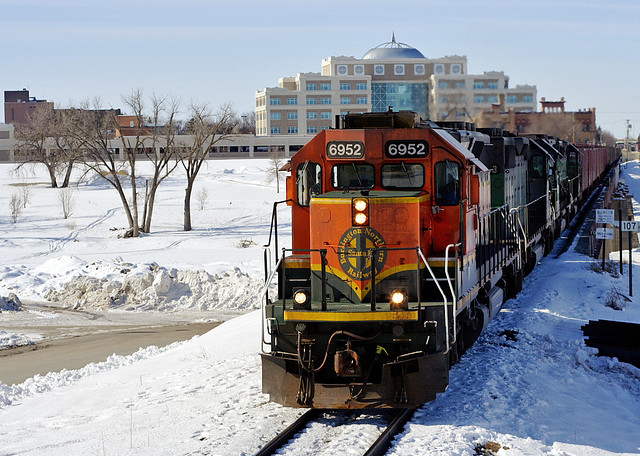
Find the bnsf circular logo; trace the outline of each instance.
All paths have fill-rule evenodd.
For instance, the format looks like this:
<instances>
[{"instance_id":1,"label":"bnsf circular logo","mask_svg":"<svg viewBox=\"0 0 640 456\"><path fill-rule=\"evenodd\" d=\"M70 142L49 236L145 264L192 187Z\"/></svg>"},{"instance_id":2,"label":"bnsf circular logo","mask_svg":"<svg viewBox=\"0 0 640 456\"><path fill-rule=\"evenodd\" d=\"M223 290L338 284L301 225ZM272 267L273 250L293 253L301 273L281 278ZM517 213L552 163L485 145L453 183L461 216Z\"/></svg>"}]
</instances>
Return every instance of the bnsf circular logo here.
<instances>
[{"instance_id":1,"label":"bnsf circular logo","mask_svg":"<svg viewBox=\"0 0 640 456\"><path fill-rule=\"evenodd\" d=\"M338 258L343 271L351 278L355 280L369 280L372 276L372 263L375 261L376 273L382 270L385 264L387 256L387 250L381 247L386 246L386 242L380 233L374 229L369 227L355 227L347 230L342 236L339 241ZM378 249L372 258L372 249L376 247L380 248Z\"/></svg>"}]
</instances>

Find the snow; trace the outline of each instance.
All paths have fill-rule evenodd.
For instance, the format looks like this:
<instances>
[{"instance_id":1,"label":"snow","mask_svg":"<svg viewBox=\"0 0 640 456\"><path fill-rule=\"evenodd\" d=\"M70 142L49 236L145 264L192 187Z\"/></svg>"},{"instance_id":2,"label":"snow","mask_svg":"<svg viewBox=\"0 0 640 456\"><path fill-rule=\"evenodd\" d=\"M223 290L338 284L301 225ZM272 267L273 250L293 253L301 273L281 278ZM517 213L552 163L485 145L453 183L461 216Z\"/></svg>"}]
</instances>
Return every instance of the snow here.
<instances>
[{"instance_id":1,"label":"snow","mask_svg":"<svg viewBox=\"0 0 640 456\"><path fill-rule=\"evenodd\" d=\"M18 385L0 384L0 454L42 455L93 454L167 455L252 454L300 415L301 411L272 404L260 391L260 312L255 310L262 283L262 244L267 242L272 202L283 199L265 179L266 160L210 162L199 183L207 188L211 199L203 211L194 210L194 232L181 232L183 183L178 175L161 186L152 233L139 239L120 239L126 223L114 192L96 179L76 188L77 211L65 221L55 206L55 190L46 188L43 175L15 176L8 165L0 165L0 206L6 208L15 182L33 182L29 203L15 226L8 215L1 217L0 297L14 293L24 303L17 312L0 307L0 345L36 342L42 336L12 331L26 321L53 322L67 317L37 310L26 304L53 298L55 306L138 318L142 315L159 314L198 319L241 314L201 336L161 348L149 346L129 356L115 356L83 368L35 376ZM559 258L545 257L525 282L521 295L508 301L480 339L450 371L450 388L435 401L420 408L388 454L476 455L476 446L497 441L500 456L535 455L563 456L640 454L640 369L613 359L596 356L596 350L585 346L580 327L592 318L640 322L640 251L634 251L634 293L628 302L619 295L628 295L628 265L622 275L596 272L595 261L570 250ZM285 454L359 454L363 440L374 440L380 426L375 420L365 420L347 431L328 419L314 425L321 438L308 433L285 450ZM623 172L632 194L640 195L640 164L631 161ZM620 311L604 305L612 290L625 307ZM290 243L286 210L278 215L285 228L284 244ZM242 240L255 241L246 248L237 247ZM640 206L635 203L636 218L640 220Z\"/></svg>"}]
</instances>

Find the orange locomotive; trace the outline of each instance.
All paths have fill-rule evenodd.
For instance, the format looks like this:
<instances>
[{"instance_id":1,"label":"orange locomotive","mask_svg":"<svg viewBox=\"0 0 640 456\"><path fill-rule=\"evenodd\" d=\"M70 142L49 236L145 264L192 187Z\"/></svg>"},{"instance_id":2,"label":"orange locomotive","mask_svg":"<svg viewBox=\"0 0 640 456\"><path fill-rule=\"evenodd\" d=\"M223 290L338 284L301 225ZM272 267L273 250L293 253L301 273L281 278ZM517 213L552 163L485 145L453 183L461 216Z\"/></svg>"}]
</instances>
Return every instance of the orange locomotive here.
<instances>
[{"instance_id":1,"label":"orange locomotive","mask_svg":"<svg viewBox=\"0 0 640 456\"><path fill-rule=\"evenodd\" d=\"M448 368L476 338L500 308L504 299L519 290L527 258L541 242L554 220L535 224L535 232L528 233L527 211L492 203L490 170L477 156L493 147L488 133L442 129L409 112L346 115L341 129L323 131L291 158L286 199L292 210L292 248L276 252L278 283L279 300L265 302L263 333L263 390L273 401L290 406L340 408L415 407L429 401L448 387ZM522 163L535 151L534 140L502 138L501 143L518 144ZM551 169L555 160L546 152L546 166ZM526 174L526 165L513 168ZM572 195L570 204L574 205L579 195ZM527 174L520 176L525 187Z\"/></svg>"}]
</instances>

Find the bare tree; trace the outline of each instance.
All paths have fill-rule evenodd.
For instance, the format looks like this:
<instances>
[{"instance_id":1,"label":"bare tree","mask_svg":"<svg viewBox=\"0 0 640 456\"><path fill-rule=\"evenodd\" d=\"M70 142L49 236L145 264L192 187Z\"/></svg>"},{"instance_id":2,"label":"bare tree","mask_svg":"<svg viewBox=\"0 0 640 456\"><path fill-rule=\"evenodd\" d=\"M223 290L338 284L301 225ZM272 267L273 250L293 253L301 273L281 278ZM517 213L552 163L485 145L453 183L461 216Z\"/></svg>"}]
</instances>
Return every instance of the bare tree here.
<instances>
[{"instance_id":1,"label":"bare tree","mask_svg":"<svg viewBox=\"0 0 640 456\"><path fill-rule=\"evenodd\" d=\"M269 160L269 164L267 170L267 178L269 182L276 181L277 193L279 193L280 189L280 175L281 169L285 163L285 158L283 152L278 151L271 154Z\"/></svg>"},{"instance_id":2,"label":"bare tree","mask_svg":"<svg viewBox=\"0 0 640 456\"><path fill-rule=\"evenodd\" d=\"M219 141L229 136L228 129L230 120L235 117L230 104L224 104L215 115L211 113L210 108L205 105L191 105L190 110L190 119L187 123L186 132L192 137L190 142L179 145L180 151L177 156L185 171L187 180L187 185L185 189L184 210L184 231L192 230L191 215L191 196L196 178L209 153L212 146Z\"/></svg>"},{"instance_id":3,"label":"bare tree","mask_svg":"<svg viewBox=\"0 0 640 456\"><path fill-rule=\"evenodd\" d=\"M41 163L47 168L52 189L58 187L57 180L57 174L62 163L65 161L60 153L53 150L49 150L52 143L51 138L60 133L56 126L56 118L53 109L36 109L30 117L29 122L24 124L17 124L15 129L16 147L15 152L22 165L26 163Z\"/></svg>"},{"instance_id":4,"label":"bare tree","mask_svg":"<svg viewBox=\"0 0 640 456\"><path fill-rule=\"evenodd\" d=\"M10 209L12 217L13 222L16 223L19 216L20 216L22 209L22 202L19 196L19 195L14 193L11 197L10 202Z\"/></svg>"},{"instance_id":5,"label":"bare tree","mask_svg":"<svg viewBox=\"0 0 640 456\"><path fill-rule=\"evenodd\" d=\"M147 117L144 98L140 90L133 91L124 101L133 113L133 126L127 127L119 125L117 110L101 110L99 101L95 101L91 110L87 107L76 111L76 126L75 133L86 152L83 161L87 168L94 171L116 189L120 197L129 225L129 229L124 237L138 237L141 232L150 232L156 192L160 184L177 166L177 162L171 160L175 153L175 117L178 111L179 102L155 96L151 98L151 114ZM142 203L138 194L139 188L137 162L139 157L145 157L152 165L153 171L151 177L145 180L146 191ZM115 148L122 149L123 161L117 156ZM126 186L130 187L130 195L127 199ZM126 173L121 172L126 168Z\"/></svg>"},{"instance_id":6,"label":"bare tree","mask_svg":"<svg viewBox=\"0 0 640 456\"><path fill-rule=\"evenodd\" d=\"M82 160L82 143L74 133L75 125L75 118L73 110L65 109L55 110L55 117L56 123L59 133L53 136L58 151L61 153L61 160L66 160L66 164L64 172L64 178L61 187L65 188L69 187L72 171L75 163Z\"/></svg>"},{"instance_id":7,"label":"bare tree","mask_svg":"<svg viewBox=\"0 0 640 456\"><path fill-rule=\"evenodd\" d=\"M141 91L134 91L129 97L125 98L125 102L133 111L137 119L137 126L134 139L121 135L123 146L134 155L142 151L145 157L153 166L151 178L146 180L146 187L144 203L142 231L148 233L151 229L151 224L156 195L159 185L177 168L178 162L173 160L175 153L176 118L180 104L178 100L154 95L151 99L151 114L149 120L149 128L144 128L144 105ZM129 159L130 165L135 165L135 156L133 160Z\"/></svg>"},{"instance_id":8,"label":"bare tree","mask_svg":"<svg viewBox=\"0 0 640 456\"><path fill-rule=\"evenodd\" d=\"M531 119L527 128L527 132L535 134L544 134L557 137L571 142L575 142L575 130L576 126L572 116L566 115L563 113L546 113L543 115L531 116Z\"/></svg>"},{"instance_id":9,"label":"bare tree","mask_svg":"<svg viewBox=\"0 0 640 456\"><path fill-rule=\"evenodd\" d=\"M206 187L202 187L197 194L196 197L198 205L198 209L202 211L203 210L205 209L208 199L209 194L207 189Z\"/></svg>"},{"instance_id":10,"label":"bare tree","mask_svg":"<svg viewBox=\"0 0 640 456\"><path fill-rule=\"evenodd\" d=\"M102 109L100 99L94 99L93 103L86 102L78 109L73 110L75 128L73 134L81 143L86 152L83 161L88 170L93 171L115 188L119 196L129 224L129 230L125 236L130 237L139 237L139 228L137 216L137 211L135 217L125 193L125 187L124 174L128 175L132 182L135 182L135 174L125 173L121 174L127 163L120 161L114 152L111 143L118 126L117 117L119 111Z\"/></svg>"},{"instance_id":11,"label":"bare tree","mask_svg":"<svg viewBox=\"0 0 640 456\"><path fill-rule=\"evenodd\" d=\"M616 141L615 137L612 133L608 131L604 131L599 128L598 131L598 135L600 139L600 142L607 146L611 147L615 147L616 143Z\"/></svg>"},{"instance_id":12,"label":"bare tree","mask_svg":"<svg viewBox=\"0 0 640 456\"><path fill-rule=\"evenodd\" d=\"M23 208L26 208L31 196L31 191L30 186L26 183L22 183L19 188L20 192L20 198L23 205Z\"/></svg>"},{"instance_id":13,"label":"bare tree","mask_svg":"<svg viewBox=\"0 0 640 456\"><path fill-rule=\"evenodd\" d=\"M72 190L68 187L60 190L58 194L58 199L61 204L62 211L64 219L67 219L72 213L74 209L75 203L75 196Z\"/></svg>"}]
</instances>

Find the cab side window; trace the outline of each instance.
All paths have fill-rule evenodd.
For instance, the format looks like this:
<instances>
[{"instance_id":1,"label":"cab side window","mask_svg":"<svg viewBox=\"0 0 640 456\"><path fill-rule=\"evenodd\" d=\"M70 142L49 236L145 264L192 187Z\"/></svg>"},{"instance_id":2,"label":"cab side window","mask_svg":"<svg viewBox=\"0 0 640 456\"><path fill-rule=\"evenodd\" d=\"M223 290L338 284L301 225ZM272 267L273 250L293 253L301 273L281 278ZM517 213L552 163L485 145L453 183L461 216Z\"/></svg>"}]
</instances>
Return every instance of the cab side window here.
<instances>
[{"instance_id":1,"label":"cab side window","mask_svg":"<svg viewBox=\"0 0 640 456\"><path fill-rule=\"evenodd\" d=\"M446 160L435 164L434 169L434 200L436 205L441 206L449 206L458 205L461 199L460 192L460 169L458 163Z\"/></svg>"},{"instance_id":2,"label":"cab side window","mask_svg":"<svg viewBox=\"0 0 640 456\"><path fill-rule=\"evenodd\" d=\"M540 178L545 176L544 169L544 160L542 155L534 155L531 157L530 172L530 178Z\"/></svg>"},{"instance_id":3,"label":"cab side window","mask_svg":"<svg viewBox=\"0 0 640 456\"><path fill-rule=\"evenodd\" d=\"M319 164L307 161L298 166L296 175L297 191L297 202L302 206L309 206L311 196L322 193L322 169Z\"/></svg>"}]
</instances>

